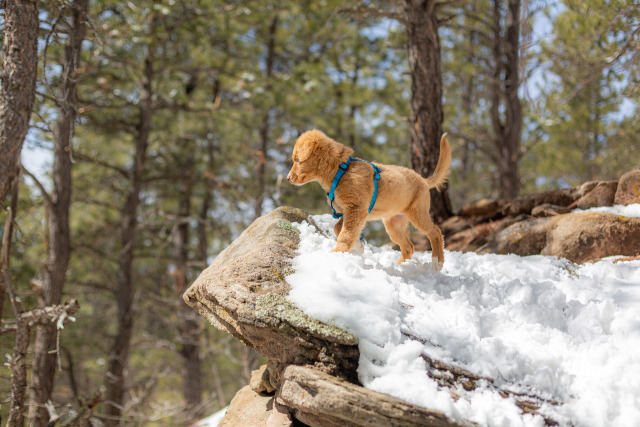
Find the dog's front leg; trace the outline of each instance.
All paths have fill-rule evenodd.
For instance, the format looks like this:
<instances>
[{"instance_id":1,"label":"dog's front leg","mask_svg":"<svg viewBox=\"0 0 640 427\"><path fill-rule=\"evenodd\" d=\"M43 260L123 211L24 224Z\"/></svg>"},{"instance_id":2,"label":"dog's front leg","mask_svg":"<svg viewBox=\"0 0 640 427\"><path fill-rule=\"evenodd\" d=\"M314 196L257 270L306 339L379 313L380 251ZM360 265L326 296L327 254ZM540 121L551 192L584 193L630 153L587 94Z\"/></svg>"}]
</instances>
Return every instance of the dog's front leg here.
<instances>
[{"instance_id":1,"label":"dog's front leg","mask_svg":"<svg viewBox=\"0 0 640 427\"><path fill-rule=\"evenodd\" d=\"M337 238L339 236L343 226L343 218L340 218L336 224L334 226L334 232Z\"/></svg>"},{"instance_id":2,"label":"dog's front leg","mask_svg":"<svg viewBox=\"0 0 640 427\"><path fill-rule=\"evenodd\" d=\"M338 222L342 221L341 228L337 237L337 245L333 252L348 252L358 240L366 222L367 213L366 208L364 210L360 209L344 209L344 217ZM333 230L337 232L337 223Z\"/></svg>"}]
</instances>

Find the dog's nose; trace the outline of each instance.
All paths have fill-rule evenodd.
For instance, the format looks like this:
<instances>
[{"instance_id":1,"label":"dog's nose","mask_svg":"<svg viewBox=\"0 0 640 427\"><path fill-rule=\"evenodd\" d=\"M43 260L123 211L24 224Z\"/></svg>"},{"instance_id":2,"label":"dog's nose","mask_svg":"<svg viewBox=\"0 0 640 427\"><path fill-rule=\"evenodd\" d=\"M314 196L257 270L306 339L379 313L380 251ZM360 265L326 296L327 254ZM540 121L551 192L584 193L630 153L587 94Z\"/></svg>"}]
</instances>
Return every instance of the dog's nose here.
<instances>
[{"instance_id":1,"label":"dog's nose","mask_svg":"<svg viewBox=\"0 0 640 427\"><path fill-rule=\"evenodd\" d=\"M291 178L290 173L288 174L286 179L289 181L291 180Z\"/></svg>"}]
</instances>

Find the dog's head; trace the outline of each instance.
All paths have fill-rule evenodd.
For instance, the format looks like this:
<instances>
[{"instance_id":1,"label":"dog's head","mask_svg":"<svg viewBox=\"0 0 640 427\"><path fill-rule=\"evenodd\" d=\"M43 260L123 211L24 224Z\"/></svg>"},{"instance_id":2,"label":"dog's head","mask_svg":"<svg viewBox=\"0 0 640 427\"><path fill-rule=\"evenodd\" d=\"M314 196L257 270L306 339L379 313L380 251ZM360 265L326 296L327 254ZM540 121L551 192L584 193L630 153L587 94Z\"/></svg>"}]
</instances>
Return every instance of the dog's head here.
<instances>
[{"instance_id":1,"label":"dog's head","mask_svg":"<svg viewBox=\"0 0 640 427\"><path fill-rule=\"evenodd\" d=\"M294 147L292 157L293 165L287 177L288 181L295 185L302 185L314 181L322 181L327 179L330 174L334 174L339 164L347 160L355 151L333 140L319 130L312 130L305 132L299 136ZM331 175L329 182L333 177Z\"/></svg>"},{"instance_id":2,"label":"dog's head","mask_svg":"<svg viewBox=\"0 0 640 427\"><path fill-rule=\"evenodd\" d=\"M293 165L287 177L288 181L295 185L302 185L317 180L321 164L326 157L327 146L332 142L325 134L317 130L311 130L304 133L297 138L292 155Z\"/></svg>"}]
</instances>

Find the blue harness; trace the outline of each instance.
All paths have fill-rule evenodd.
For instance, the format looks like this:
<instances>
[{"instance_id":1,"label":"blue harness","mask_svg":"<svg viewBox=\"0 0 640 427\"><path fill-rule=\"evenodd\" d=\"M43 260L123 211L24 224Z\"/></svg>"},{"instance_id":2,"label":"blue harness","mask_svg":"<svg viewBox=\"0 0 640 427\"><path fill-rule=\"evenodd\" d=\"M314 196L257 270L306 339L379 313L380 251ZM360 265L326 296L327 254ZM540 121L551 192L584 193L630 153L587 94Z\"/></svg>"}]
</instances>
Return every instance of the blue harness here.
<instances>
[{"instance_id":1,"label":"blue harness","mask_svg":"<svg viewBox=\"0 0 640 427\"><path fill-rule=\"evenodd\" d=\"M378 183L380 176L381 169L373 164L360 159L349 157L347 161L340 164L339 168L332 182L331 188L327 195L330 201L330 205L333 212L333 217L337 219L342 218L343 214L336 211L333 205L335 198L335 190L340 180L345 173L351 161L358 161L368 163L373 167L374 173L374 189L370 205L368 209L368 213L371 212L376 202L378 189ZM364 229L359 240L364 240Z\"/></svg>"}]
</instances>

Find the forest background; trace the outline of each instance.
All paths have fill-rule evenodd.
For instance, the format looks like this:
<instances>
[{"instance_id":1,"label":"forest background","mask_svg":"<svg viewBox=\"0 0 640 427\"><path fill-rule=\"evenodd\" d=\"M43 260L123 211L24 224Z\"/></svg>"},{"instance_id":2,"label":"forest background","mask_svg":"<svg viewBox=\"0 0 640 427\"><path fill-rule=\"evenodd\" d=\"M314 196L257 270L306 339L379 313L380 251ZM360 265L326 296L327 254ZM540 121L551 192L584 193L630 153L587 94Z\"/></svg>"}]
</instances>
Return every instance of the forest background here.
<instances>
[{"instance_id":1,"label":"forest background","mask_svg":"<svg viewBox=\"0 0 640 427\"><path fill-rule=\"evenodd\" d=\"M640 6L631 1L611 0L417 0L391 1L145 0L134 2L107 0L4 1L0 2L3 56L0 126L2 160L22 151L22 168L4 169L1 189L3 238L0 283L2 330L0 345L7 362L0 373L1 417L12 425L45 425L54 416L62 426L100 420L106 425L181 425L225 407L259 362L257 355L229 336L215 330L183 303L180 295L198 274L255 218L284 204L326 214L326 197L319 186L292 187L285 180L293 143L298 134L313 127L354 148L360 158L409 166L429 176L441 132L448 132L454 159L449 187L433 215L442 220L465 204L483 198L502 198L599 179L613 179L639 164L638 61L640 50ZM57 306L75 297L80 307L62 331L47 322L27 323L22 312L37 317L36 309ZM23 120L24 133L7 120L10 90L23 90L31 120ZM11 84L11 78L28 76L9 72L12 54L24 59L33 45L33 84ZM380 225L369 226L368 240L385 244ZM7 140L20 142L8 156ZM24 49L11 49L18 40Z\"/></svg>"}]
</instances>

